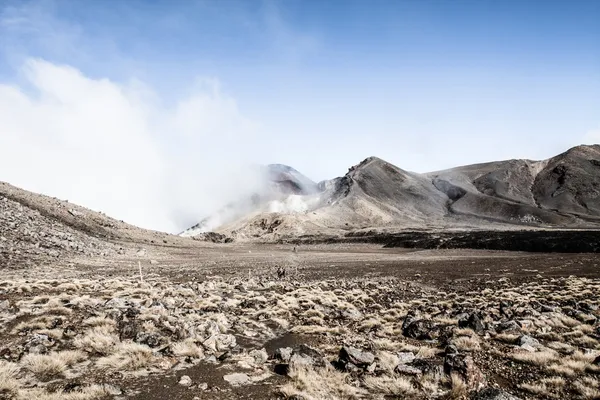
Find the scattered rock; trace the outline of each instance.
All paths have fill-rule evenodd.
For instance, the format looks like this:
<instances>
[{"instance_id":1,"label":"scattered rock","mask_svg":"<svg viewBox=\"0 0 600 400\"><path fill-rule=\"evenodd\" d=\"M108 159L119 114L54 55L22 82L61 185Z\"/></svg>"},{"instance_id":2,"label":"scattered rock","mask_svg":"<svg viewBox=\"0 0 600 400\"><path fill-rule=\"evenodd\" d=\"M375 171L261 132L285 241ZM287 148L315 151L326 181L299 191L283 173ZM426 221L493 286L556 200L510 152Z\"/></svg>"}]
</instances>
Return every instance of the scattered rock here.
<instances>
[{"instance_id":1,"label":"scattered rock","mask_svg":"<svg viewBox=\"0 0 600 400\"><path fill-rule=\"evenodd\" d=\"M403 330L403 335L410 338L421 340L433 340L439 337L439 329L436 329L435 323L430 320L418 319L409 323Z\"/></svg>"},{"instance_id":2,"label":"scattered rock","mask_svg":"<svg viewBox=\"0 0 600 400\"><path fill-rule=\"evenodd\" d=\"M400 374L416 376L417 375L422 375L423 372L418 368L409 365L403 364L398 364L393 371Z\"/></svg>"},{"instance_id":3,"label":"scattered rock","mask_svg":"<svg viewBox=\"0 0 600 400\"><path fill-rule=\"evenodd\" d=\"M309 356L297 354L293 354L290 359L288 364L288 372L290 368L291 369L297 368L303 366L312 366L315 364L315 360Z\"/></svg>"},{"instance_id":4,"label":"scattered rock","mask_svg":"<svg viewBox=\"0 0 600 400\"><path fill-rule=\"evenodd\" d=\"M375 361L375 357L372 353L360 351L360 350L353 347L347 347L345 346L340 349L338 362L347 368L349 364L356 367L364 369L368 368Z\"/></svg>"},{"instance_id":5,"label":"scattered rock","mask_svg":"<svg viewBox=\"0 0 600 400\"><path fill-rule=\"evenodd\" d=\"M215 352L222 352L232 348L236 346L236 340L235 336L228 334L217 334L212 336L207 339L202 343L204 347L208 350Z\"/></svg>"},{"instance_id":6,"label":"scattered rock","mask_svg":"<svg viewBox=\"0 0 600 400\"><path fill-rule=\"evenodd\" d=\"M191 378L189 376L185 375L183 375L180 379L178 383L183 386L187 387L191 386L192 382Z\"/></svg>"},{"instance_id":7,"label":"scattered rock","mask_svg":"<svg viewBox=\"0 0 600 400\"><path fill-rule=\"evenodd\" d=\"M110 384L104 384L103 387L106 393L112 396L119 396L123 394L122 390L120 387Z\"/></svg>"},{"instance_id":8,"label":"scattered rock","mask_svg":"<svg viewBox=\"0 0 600 400\"><path fill-rule=\"evenodd\" d=\"M495 326L496 331L500 333L507 332L516 332L521 330L521 326L515 321L514 320L511 320L507 321L501 322Z\"/></svg>"},{"instance_id":9,"label":"scattered rock","mask_svg":"<svg viewBox=\"0 0 600 400\"><path fill-rule=\"evenodd\" d=\"M239 386L247 384L249 384L251 381L250 377L247 374L243 373L232 373L234 374L229 374L224 376L223 379L233 386Z\"/></svg>"},{"instance_id":10,"label":"scattered rock","mask_svg":"<svg viewBox=\"0 0 600 400\"><path fill-rule=\"evenodd\" d=\"M415 360L415 355L411 352L398 352L397 355L399 364L409 364Z\"/></svg>"},{"instance_id":11,"label":"scattered rock","mask_svg":"<svg viewBox=\"0 0 600 400\"><path fill-rule=\"evenodd\" d=\"M466 318L459 320L458 324L460 328L470 328L475 332L479 334L483 333L485 329L485 326L478 315L473 313Z\"/></svg>"},{"instance_id":12,"label":"scattered rock","mask_svg":"<svg viewBox=\"0 0 600 400\"><path fill-rule=\"evenodd\" d=\"M252 357L255 365L261 365L268 361L268 355L265 349L263 348L264 349L257 350L253 350L249 352L249 356Z\"/></svg>"},{"instance_id":13,"label":"scattered rock","mask_svg":"<svg viewBox=\"0 0 600 400\"><path fill-rule=\"evenodd\" d=\"M534 352L541 347L542 347L539 341L536 339L528 335L522 335L517 339L517 343L519 347L525 350L532 352Z\"/></svg>"},{"instance_id":14,"label":"scattered rock","mask_svg":"<svg viewBox=\"0 0 600 400\"><path fill-rule=\"evenodd\" d=\"M289 363L290 360L293 353L293 349L291 347L287 347L285 348L278 348L274 353L274 359L280 361L284 363Z\"/></svg>"}]
</instances>

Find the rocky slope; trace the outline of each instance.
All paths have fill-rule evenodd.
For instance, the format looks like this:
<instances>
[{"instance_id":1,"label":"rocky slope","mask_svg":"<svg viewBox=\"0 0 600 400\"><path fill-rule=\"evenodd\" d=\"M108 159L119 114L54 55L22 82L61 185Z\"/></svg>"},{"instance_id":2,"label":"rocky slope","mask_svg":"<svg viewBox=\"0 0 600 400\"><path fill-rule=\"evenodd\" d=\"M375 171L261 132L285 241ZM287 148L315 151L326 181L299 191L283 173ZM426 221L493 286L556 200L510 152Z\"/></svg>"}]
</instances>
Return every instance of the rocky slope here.
<instances>
[{"instance_id":1,"label":"rocky slope","mask_svg":"<svg viewBox=\"0 0 600 400\"><path fill-rule=\"evenodd\" d=\"M293 201L303 206L275 209L261 207L249 208L215 228L221 233L239 238L253 238L274 239L287 236L341 234L345 232L377 228L385 230L420 229L471 229L476 228L513 229L525 226L537 228L596 228L600 222L600 145L576 147L548 160L539 161L523 160L512 160L472 165L424 174L405 171L379 158L370 157L353 167L342 177L318 183L315 191L305 194L300 191L278 200L283 204L287 201Z\"/></svg>"},{"instance_id":2,"label":"rocky slope","mask_svg":"<svg viewBox=\"0 0 600 400\"><path fill-rule=\"evenodd\" d=\"M114 219L105 215L65 201L20 189L0 181L0 266L5 267L22 266L46 262L64 256L83 256L98 257L115 255L123 252L127 243L153 243L161 244L178 242L186 239L164 233L145 230Z\"/></svg>"}]
</instances>

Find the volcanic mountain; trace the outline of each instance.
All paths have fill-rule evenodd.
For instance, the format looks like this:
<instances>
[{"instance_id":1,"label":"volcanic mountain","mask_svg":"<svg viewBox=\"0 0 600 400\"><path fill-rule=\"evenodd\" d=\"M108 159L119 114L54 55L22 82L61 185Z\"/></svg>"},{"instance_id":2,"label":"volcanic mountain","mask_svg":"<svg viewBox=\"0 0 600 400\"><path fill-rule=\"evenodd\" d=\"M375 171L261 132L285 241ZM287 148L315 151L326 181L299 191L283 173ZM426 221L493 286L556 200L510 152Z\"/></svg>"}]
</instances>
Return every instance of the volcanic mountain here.
<instances>
[{"instance_id":1,"label":"volcanic mountain","mask_svg":"<svg viewBox=\"0 0 600 400\"><path fill-rule=\"evenodd\" d=\"M280 164L270 164L258 171L258 181L255 192L248 196L226 205L215 213L203 219L196 225L181 233L182 236L193 236L210 231L226 224L233 222L250 214L259 212L274 213L288 213L305 211L310 201L310 197L320 192L317 184L291 167Z\"/></svg>"},{"instance_id":2,"label":"volcanic mountain","mask_svg":"<svg viewBox=\"0 0 600 400\"><path fill-rule=\"evenodd\" d=\"M406 171L376 157L370 157L350 168L344 176L315 184L293 168L281 165L272 165L267 168L271 185L269 190L254 197L254 201L245 200L228 206L227 213L209 217L183 234L189 237L211 229L238 238L252 238L275 239L279 237L320 234L339 234L344 232L374 229L392 230L421 229L466 229L565 228L600 227L600 145L575 147L546 161L510 160L464 166L423 174Z\"/></svg>"}]
</instances>

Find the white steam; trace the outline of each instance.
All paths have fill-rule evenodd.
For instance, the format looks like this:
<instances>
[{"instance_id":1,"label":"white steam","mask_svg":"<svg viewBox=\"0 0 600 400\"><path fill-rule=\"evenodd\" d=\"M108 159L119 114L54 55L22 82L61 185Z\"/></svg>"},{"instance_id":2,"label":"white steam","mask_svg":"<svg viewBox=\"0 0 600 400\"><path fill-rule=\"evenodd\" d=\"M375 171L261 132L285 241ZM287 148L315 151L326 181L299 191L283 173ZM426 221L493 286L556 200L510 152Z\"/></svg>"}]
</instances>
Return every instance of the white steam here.
<instances>
[{"instance_id":1,"label":"white steam","mask_svg":"<svg viewBox=\"0 0 600 400\"><path fill-rule=\"evenodd\" d=\"M305 213L315 208L320 203L320 197L312 195L312 196L291 195L287 197L279 200L274 200L268 203L268 212L285 213Z\"/></svg>"},{"instance_id":2,"label":"white steam","mask_svg":"<svg viewBox=\"0 0 600 400\"><path fill-rule=\"evenodd\" d=\"M254 192L261 181L256 169L246 167L262 157L256 143L270 142L257 137L256 125L241 115L234 100L222 93L216 81L202 81L193 86L188 96L168 105L150 88L137 81L121 84L105 79L93 79L68 66L57 65L38 59L30 59L20 71L26 82L18 86L0 83L0 179L29 190L65 199L143 227L174 232L181 231L227 204Z\"/></svg>"}]
</instances>

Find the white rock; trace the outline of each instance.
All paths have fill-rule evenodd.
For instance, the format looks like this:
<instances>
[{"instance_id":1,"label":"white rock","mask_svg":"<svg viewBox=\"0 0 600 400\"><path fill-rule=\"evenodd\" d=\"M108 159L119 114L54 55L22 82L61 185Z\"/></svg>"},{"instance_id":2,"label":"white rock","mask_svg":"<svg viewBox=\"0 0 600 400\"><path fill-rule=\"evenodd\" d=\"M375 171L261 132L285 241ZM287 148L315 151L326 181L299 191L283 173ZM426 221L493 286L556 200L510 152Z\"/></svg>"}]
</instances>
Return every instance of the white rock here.
<instances>
[{"instance_id":1,"label":"white rock","mask_svg":"<svg viewBox=\"0 0 600 400\"><path fill-rule=\"evenodd\" d=\"M257 350L253 350L249 352L249 356L253 358L253 361L255 365L261 365L268 361L268 354L264 348L263 349Z\"/></svg>"},{"instance_id":2,"label":"white rock","mask_svg":"<svg viewBox=\"0 0 600 400\"><path fill-rule=\"evenodd\" d=\"M189 376L185 375L180 378L179 383L180 385L188 387L191 386L192 382L191 378Z\"/></svg>"},{"instance_id":3,"label":"white rock","mask_svg":"<svg viewBox=\"0 0 600 400\"><path fill-rule=\"evenodd\" d=\"M225 381L226 381L233 386L238 386L247 384L251 382L250 378L247 374L243 373L235 373L227 375L223 377Z\"/></svg>"}]
</instances>

